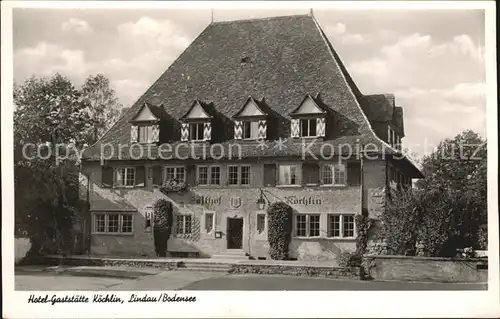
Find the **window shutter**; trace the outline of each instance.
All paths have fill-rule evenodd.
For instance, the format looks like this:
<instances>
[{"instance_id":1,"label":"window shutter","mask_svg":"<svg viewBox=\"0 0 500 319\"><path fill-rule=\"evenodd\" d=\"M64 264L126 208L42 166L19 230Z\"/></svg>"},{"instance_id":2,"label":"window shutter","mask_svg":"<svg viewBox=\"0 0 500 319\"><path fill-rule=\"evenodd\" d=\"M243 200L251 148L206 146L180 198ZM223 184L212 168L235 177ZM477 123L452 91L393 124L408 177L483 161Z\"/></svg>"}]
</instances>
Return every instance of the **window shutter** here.
<instances>
[{"instance_id":1,"label":"window shutter","mask_svg":"<svg viewBox=\"0 0 500 319\"><path fill-rule=\"evenodd\" d=\"M181 126L181 141L188 141L189 139L189 124L185 123L182 123Z\"/></svg>"},{"instance_id":2,"label":"window shutter","mask_svg":"<svg viewBox=\"0 0 500 319\"><path fill-rule=\"evenodd\" d=\"M303 180L302 178L304 184L319 184L319 165L316 163L304 163L303 166L302 172L303 176Z\"/></svg>"},{"instance_id":3,"label":"window shutter","mask_svg":"<svg viewBox=\"0 0 500 319\"><path fill-rule=\"evenodd\" d=\"M152 125L152 131L151 138L150 142L154 143L159 142L159 136L160 130L159 125Z\"/></svg>"},{"instance_id":4,"label":"window shutter","mask_svg":"<svg viewBox=\"0 0 500 319\"><path fill-rule=\"evenodd\" d=\"M188 165L186 168L186 181L187 185L192 185L194 186L196 182L196 166L194 165Z\"/></svg>"},{"instance_id":5,"label":"window shutter","mask_svg":"<svg viewBox=\"0 0 500 319\"><path fill-rule=\"evenodd\" d=\"M144 187L145 185L145 167L143 166L136 166L135 169L135 186L138 187Z\"/></svg>"},{"instance_id":6,"label":"window shutter","mask_svg":"<svg viewBox=\"0 0 500 319\"><path fill-rule=\"evenodd\" d=\"M153 175L152 177L153 181L152 181L154 186L161 186L163 183L163 167L161 166L156 166L154 167L153 168Z\"/></svg>"},{"instance_id":7,"label":"window shutter","mask_svg":"<svg viewBox=\"0 0 500 319\"><path fill-rule=\"evenodd\" d=\"M325 118L318 118L316 119L317 127L317 131L316 133L318 137L324 137L325 135Z\"/></svg>"},{"instance_id":8,"label":"window shutter","mask_svg":"<svg viewBox=\"0 0 500 319\"><path fill-rule=\"evenodd\" d=\"M299 124L299 120L297 119L292 119L291 122L291 136L292 138L296 138L299 137L300 131Z\"/></svg>"},{"instance_id":9,"label":"window shutter","mask_svg":"<svg viewBox=\"0 0 500 319\"><path fill-rule=\"evenodd\" d=\"M107 166L103 166L102 169L102 181L101 183L103 188L109 188L113 186L113 173L114 171L112 167Z\"/></svg>"},{"instance_id":10,"label":"window shutter","mask_svg":"<svg viewBox=\"0 0 500 319\"><path fill-rule=\"evenodd\" d=\"M136 125L132 125L131 128L131 133L130 137L131 139L131 143L137 143L138 137L138 127Z\"/></svg>"},{"instance_id":11,"label":"window shutter","mask_svg":"<svg viewBox=\"0 0 500 319\"><path fill-rule=\"evenodd\" d=\"M204 125L204 140L207 141L211 140L211 123L209 122L205 122Z\"/></svg>"},{"instance_id":12,"label":"window shutter","mask_svg":"<svg viewBox=\"0 0 500 319\"><path fill-rule=\"evenodd\" d=\"M242 139L243 128L242 127L242 121L235 121L234 124L234 139L238 139L236 140Z\"/></svg>"},{"instance_id":13,"label":"window shutter","mask_svg":"<svg viewBox=\"0 0 500 319\"><path fill-rule=\"evenodd\" d=\"M258 137L257 137L259 140L264 139L266 139L267 125L266 120L259 120L258 123Z\"/></svg>"},{"instance_id":14,"label":"window shutter","mask_svg":"<svg viewBox=\"0 0 500 319\"><path fill-rule=\"evenodd\" d=\"M361 166L359 162L353 162L347 164L347 173L346 171L347 177L347 182L349 185L358 186L361 184Z\"/></svg>"},{"instance_id":15,"label":"window shutter","mask_svg":"<svg viewBox=\"0 0 500 319\"><path fill-rule=\"evenodd\" d=\"M272 187L276 186L276 173L277 169L276 168L276 164L264 164L264 186L268 187Z\"/></svg>"}]
</instances>

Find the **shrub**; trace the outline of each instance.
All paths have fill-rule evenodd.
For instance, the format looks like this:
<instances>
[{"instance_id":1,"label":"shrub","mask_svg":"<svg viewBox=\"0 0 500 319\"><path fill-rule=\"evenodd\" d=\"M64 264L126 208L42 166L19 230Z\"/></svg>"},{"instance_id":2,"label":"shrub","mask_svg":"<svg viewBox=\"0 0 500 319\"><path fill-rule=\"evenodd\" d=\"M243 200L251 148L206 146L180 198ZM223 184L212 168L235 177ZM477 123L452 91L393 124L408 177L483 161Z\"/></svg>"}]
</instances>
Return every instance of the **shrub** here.
<instances>
[{"instance_id":1,"label":"shrub","mask_svg":"<svg viewBox=\"0 0 500 319\"><path fill-rule=\"evenodd\" d=\"M483 250L487 250L488 245L488 235L487 228L485 225L484 227L480 227L477 236L477 242L479 249Z\"/></svg>"},{"instance_id":2,"label":"shrub","mask_svg":"<svg viewBox=\"0 0 500 319\"><path fill-rule=\"evenodd\" d=\"M176 179L172 179L165 182L160 187L160 191L165 194L173 192L180 192L186 190L187 186L186 182L181 182Z\"/></svg>"},{"instance_id":3,"label":"shrub","mask_svg":"<svg viewBox=\"0 0 500 319\"><path fill-rule=\"evenodd\" d=\"M268 232L268 238L270 245L270 257L274 260L283 260L288 259L288 247L291 240L292 226L292 207L282 202L278 202L270 205L267 212L268 214L269 225Z\"/></svg>"},{"instance_id":4,"label":"shrub","mask_svg":"<svg viewBox=\"0 0 500 319\"><path fill-rule=\"evenodd\" d=\"M167 243L172 231L173 215L173 207L171 202L164 199L160 199L155 202L154 207L154 237L155 249L157 256L162 257L166 257L167 249Z\"/></svg>"}]
</instances>

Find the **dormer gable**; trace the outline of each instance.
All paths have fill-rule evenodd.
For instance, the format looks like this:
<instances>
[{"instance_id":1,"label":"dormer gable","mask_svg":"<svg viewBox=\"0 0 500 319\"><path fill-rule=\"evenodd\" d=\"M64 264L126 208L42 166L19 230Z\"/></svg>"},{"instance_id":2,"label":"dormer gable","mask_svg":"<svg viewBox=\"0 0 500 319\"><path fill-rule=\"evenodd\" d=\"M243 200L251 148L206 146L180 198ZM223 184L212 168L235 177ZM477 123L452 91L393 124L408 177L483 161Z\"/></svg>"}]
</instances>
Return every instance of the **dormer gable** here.
<instances>
[{"instance_id":1,"label":"dormer gable","mask_svg":"<svg viewBox=\"0 0 500 319\"><path fill-rule=\"evenodd\" d=\"M214 117L211 111L207 105L198 100L195 100L185 115L181 117L181 141L207 141L211 140L212 126L212 120Z\"/></svg>"},{"instance_id":2,"label":"dormer gable","mask_svg":"<svg viewBox=\"0 0 500 319\"><path fill-rule=\"evenodd\" d=\"M210 112L204 103L200 102L199 100L195 100L188 111L186 113L182 118L181 116L181 120L186 121L209 121L209 120L214 117L210 115Z\"/></svg>"},{"instance_id":3,"label":"dormer gable","mask_svg":"<svg viewBox=\"0 0 500 319\"><path fill-rule=\"evenodd\" d=\"M267 117L269 113L264 103L260 103L250 96L246 101L241 109L233 116L234 122L234 138L237 140L264 140L267 136Z\"/></svg>"},{"instance_id":4,"label":"dormer gable","mask_svg":"<svg viewBox=\"0 0 500 319\"><path fill-rule=\"evenodd\" d=\"M233 116L233 118L254 117L264 117L268 114L263 110L263 107L258 105L261 103L259 103L250 96L246 101L242 108Z\"/></svg>"},{"instance_id":5,"label":"dormer gable","mask_svg":"<svg viewBox=\"0 0 500 319\"><path fill-rule=\"evenodd\" d=\"M291 118L291 138L304 137L324 137L326 130L326 123L327 109L322 104L317 102L310 94L307 94L298 107L289 114Z\"/></svg>"},{"instance_id":6,"label":"dormer gable","mask_svg":"<svg viewBox=\"0 0 500 319\"><path fill-rule=\"evenodd\" d=\"M313 97L309 94L307 94L297 108L293 110L290 114L291 117L303 116L312 115L316 115L318 116L323 114L323 115L327 113L327 110L320 106Z\"/></svg>"},{"instance_id":7,"label":"dormer gable","mask_svg":"<svg viewBox=\"0 0 500 319\"><path fill-rule=\"evenodd\" d=\"M157 107L152 105L145 102L141 107L134 117L130 120L131 126L131 131L130 135L131 143L155 143L159 142L159 138L160 130L159 123L161 119L162 106Z\"/></svg>"}]
</instances>

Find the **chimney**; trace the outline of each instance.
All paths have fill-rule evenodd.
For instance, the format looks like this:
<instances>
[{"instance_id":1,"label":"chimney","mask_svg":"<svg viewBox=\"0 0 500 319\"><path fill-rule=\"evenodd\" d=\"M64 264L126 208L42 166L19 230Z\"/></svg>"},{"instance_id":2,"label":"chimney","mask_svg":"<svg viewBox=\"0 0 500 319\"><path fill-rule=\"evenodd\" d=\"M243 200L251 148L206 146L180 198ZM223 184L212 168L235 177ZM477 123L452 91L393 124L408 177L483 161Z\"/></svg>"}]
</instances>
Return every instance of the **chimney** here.
<instances>
[{"instance_id":1,"label":"chimney","mask_svg":"<svg viewBox=\"0 0 500 319\"><path fill-rule=\"evenodd\" d=\"M384 94L385 97L391 106L394 107L395 105L395 98L394 94Z\"/></svg>"}]
</instances>

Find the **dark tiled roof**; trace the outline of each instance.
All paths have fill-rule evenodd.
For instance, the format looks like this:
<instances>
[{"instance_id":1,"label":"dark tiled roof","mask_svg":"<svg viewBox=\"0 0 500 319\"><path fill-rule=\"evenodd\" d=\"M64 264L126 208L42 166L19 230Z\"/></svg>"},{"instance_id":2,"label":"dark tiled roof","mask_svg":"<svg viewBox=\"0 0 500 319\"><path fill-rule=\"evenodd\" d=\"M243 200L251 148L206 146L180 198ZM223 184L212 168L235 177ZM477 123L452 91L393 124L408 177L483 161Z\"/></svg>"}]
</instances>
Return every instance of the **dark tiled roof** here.
<instances>
[{"instance_id":1,"label":"dark tiled roof","mask_svg":"<svg viewBox=\"0 0 500 319\"><path fill-rule=\"evenodd\" d=\"M370 121L377 122L382 122L391 121L393 116L393 106L389 102L384 94L374 94L370 95L364 95L364 108L365 113Z\"/></svg>"},{"instance_id":2,"label":"dark tiled roof","mask_svg":"<svg viewBox=\"0 0 500 319\"><path fill-rule=\"evenodd\" d=\"M96 144L86 150L83 156L83 160L99 160L101 144L130 144L130 119L134 117L144 102L163 106L164 112L171 118L179 120L197 99L214 108L219 113L229 118L238 112L250 95L263 103L272 112L286 119L290 119L290 113L297 108L306 95L320 96L321 103L331 111L339 114L357 126L358 136L350 136L338 138L328 143L353 142L362 135L363 144L370 142L382 147L387 145L376 136L370 126L368 118L386 117L385 107L376 103L372 111L373 96L364 97L356 86L330 42L313 17L308 15L294 16L212 23L205 29L138 100L130 109ZM296 146L302 142L289 140L291 146L279 152L270 151L256 156L296 156ZM244 145L245 153L252 157L255 152Z\"/></svg>"}]
</instances>

